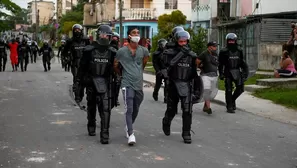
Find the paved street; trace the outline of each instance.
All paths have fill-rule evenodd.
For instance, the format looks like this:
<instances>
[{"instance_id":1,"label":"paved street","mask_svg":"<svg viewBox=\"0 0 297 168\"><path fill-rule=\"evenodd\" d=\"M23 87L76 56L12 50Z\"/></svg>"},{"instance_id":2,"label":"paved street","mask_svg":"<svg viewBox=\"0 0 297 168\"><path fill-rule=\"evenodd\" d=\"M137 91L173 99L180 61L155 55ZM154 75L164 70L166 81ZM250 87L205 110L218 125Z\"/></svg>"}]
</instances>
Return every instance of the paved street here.
<instances>
[{"instance_id":1,"label":"paved street","mask_svg":"<svg viewBox=\"0 0 297 168\"><path fill-rule=\"evenodd\" d=\"M68 88L72 80L71 73L63 71L59 64L53 64L51 72L44 72L40 61L36 64L29 64L27 72L11 72L11 67L7 64L8 70L0 73L0 167L9 168L113 168L225 168L233 167L244 168L297 168L297 131L296 126L285 124L238 110L236 114L228 114L223 106L212 104L214 114L210 116L201 112L202 104L195 105L194 109L192 129L195 133L192 137L193 144L183 144L181 136L182 121L180 112L175 118L172 124L172 135L168 137L163 134L161 127L161 122L166 106L161 102L152 101L152 87L144 87L145 97L135 124L137 143L134 147L128 147L124 129L124 110L121 96L120 100L121 106L112 110L110 134L110 145L102 145L99 141L99 136L91 137L87 136L86 121L86 112L82 111L75 106L68 93ZM159 99L164 100L160 95Z\"/></svg>"}]
</instances>

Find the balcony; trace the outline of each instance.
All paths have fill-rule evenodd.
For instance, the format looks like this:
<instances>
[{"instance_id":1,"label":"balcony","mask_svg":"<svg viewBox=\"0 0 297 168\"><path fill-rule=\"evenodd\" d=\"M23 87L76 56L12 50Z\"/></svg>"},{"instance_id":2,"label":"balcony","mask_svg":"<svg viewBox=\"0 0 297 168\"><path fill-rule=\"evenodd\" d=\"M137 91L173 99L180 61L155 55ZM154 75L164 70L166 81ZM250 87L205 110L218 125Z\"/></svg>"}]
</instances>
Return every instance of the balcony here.
<instances>
[{"instance_id":1,"label":"balcony","mask_svg":"<svg viewBox=\"0 0 297 168\"><path fill-rule=\"evenodd\" d=\"M157 19L155 12L156 14L156 9L144 8L132 8L128 9L124 9L123 12L123 16L125 19L126 20L153 20Z\"/></svg>"}]
</instances>

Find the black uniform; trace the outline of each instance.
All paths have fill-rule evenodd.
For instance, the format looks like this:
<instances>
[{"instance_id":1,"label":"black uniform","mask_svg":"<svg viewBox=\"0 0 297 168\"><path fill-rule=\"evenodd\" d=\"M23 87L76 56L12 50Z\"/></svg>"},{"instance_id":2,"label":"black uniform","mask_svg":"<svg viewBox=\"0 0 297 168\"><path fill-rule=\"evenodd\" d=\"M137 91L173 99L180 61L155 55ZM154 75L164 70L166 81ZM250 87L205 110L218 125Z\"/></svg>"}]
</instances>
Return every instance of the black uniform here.
<instances>
[{"instance_id":1,"label":"black uniform","mask_svg":"<svg viewBox=\"0 0 297 168\"><path fill-rule=\"evenodd\" d=\"M61 45L58 49L58 53L57 57L60 58L61 56L61 63L63 69L65 66L65 60L62 53L63 53L64 47L65 49L65 44L61 44ZM65 70L66 72L66 67Z\"/></svg>"},{"instance_id":2,"label":"black uniform","mask_svg":"<svg viewBox=\"0 0 297 168\"><path fill-rule=\"evenodd\" d=\"M25 39L23 39L21 44L18 47L18 57L19 63L21 66L21 68L22 72L27 70L27 66L29 62L29 54L31 54L31 50L29 45L27 43ZM24 65L24 60L25 62L25 68Z\"/></svg>"},{"instance_id":3,"label":"black uniform","mask_svg":"<svg viewBox=\"0 0 297 168\"><path fill-rule=\"evenodd\" d=\"M21 44L20 39L19 37L16 37L15 41L20 45ZM19 67L20 61L20 57L18 55L18 64L17 62L16 68Z\"/></svg>"},{"instance_id":4,"label":"black uniform","mask_svg":"<svg viewBox=\"0 0 297 168\"><path fill-rule=\"evenodd\" d=\"M8 44L5 43L4 40L1 39L0 42L0 71L3 71L1 70L5 71L6 64L7 60L7 54L6 50L9 48Z\"/></svg>"},{"instance_id":5,"label":"black uniform","mask_svg":"<svg viewBox=\"0 0 297 168\"><path fill-rule=\"evenodd\" d=\"M72 31L74 36L70 39L66 41L66 44L64 49L62 53L64 56L68 54L69 50L70 51L71 69L71 70L73 77L73 91L75 94L75 101L77 102L81 102L83 98L84 94L84 87L78 88L81 90L78 92L76 92L76 88L75 84L77 71L79 67L79 63L82 56L83 50L85 46L89 45L89 39L83 38L83 34L82 33L83 29L81 25L77 24L76 24L72 27ZM75 32L76 28L80 30L80 32Z\"/></svg>"},{"instance_id":6,"label":"black uniform","mask_svg":"<svg viewBox=\"0 0 297 168\"><path fill-rule=\"evenodd\" d=\"M51 61L50 63L51 57L51 53L53 52L52 48L47 44L49 43L44 43L44 44L40 49L40 55L42 55L42 60L45 73L46 72L51 70Z\"/></svg>"},{"instance_id":7,"label":"black uniform","mask_svg":"<svg viewBox=\"0 0 297 168\"><path fill-rule=\"evenodd\" d=\"M169 81L168 86L167 109L164 116L163 121L163 131L166 136L170 135L170 128L171 122L177 112L177 106L180 99L181 103L183 113L182 116L183 121L182 136L185 143L191 143L191 137L190 130L191 132L192 114L192 97L193 81L196 71L196 64L195 60L197 59L197 55L188 48L189 47L183 46L185 47L178 46L178 47L170 49L165 50L163 54L164 61L168 68L168 73ZM187 31L183 31L176 33L176 39L181 37L189 39L190 37Z\"/></svg>"},{"instance_id":8,"label":"black uniform","mask_svg":"<svg viewBox=\"0 0 297 168\"><path fill-rule=\"evenodd\" d=\"M155 70L156 74L156 80L153 95L154 100L157 101L158 101L158 93L161 86L162 85L162 81L164 81L165 86L164 91L164 103L168 102L167 101L167 79L168 77L166 71L167 73L166 67L162 66L162 64L161 57L167 43L168 42L164 39L160 39L159 41L158 39L158 47L157 51L153 53L153 59L152 57L153 66Z\"/></svg>"},{"instance_id":9,"label":"black uniform","mask_svg":"<svg viewBox=\"0 0 297 168\"><path fill-rule=\"evenodd\" d=\"M109 47L109 43L110 39L103 38L99 38L101 33L105 32L110 35L112 32L110 27L106 25L101 25L97 32L98 36L98 40L90 45L86 46L83 53L77 75L77 86L82 87L86 86L87 90L87 115L88 123L87 127L90 136L94 136L96 127L96 109L97 105L100 116L101 120L101 125L100 140L102 144L107 144L109 140L109 135L110 113L113 106L115 105L114 100L115 100L114 93L114 78L113 63L116 52L115 48Z\"/></svg>"},{"instance_id":10,"label":"black uniform","mask_svg":"<svg viewBox=\"0 0 297 168\"><path fill-rule=\"evenodd\" d=\"M227 42L227 47L220 50L219 57L219 71L220 79L223 80L225 79L225 95L227 110L227 112L232 113L233 113L236 108L235 100L244 92L244 82L247 78L249 73L248 67L244 60L243 54L242 50L238 48L237 44L236 44L237 37L234 33L230 33L226 36ZM236 88L233 94L232 93L233 87L233 83L235 83ZM229 43L229 41L234 41L235 43Z\"/></svg>"},{"instance_id":11,"label":"black uniform","mask_svg":"<svg viewBox=\"0 0 297 168\"><path fill-rule=\"evenodd\" d=\"M39 48L33 40L32 43L30 47L31 47L31 52L32 50L31 57L31 63L34 63L32 62L36 63L37 55L39 52Z\"/></svg>"},{"instance_id":12,"label":"black uniform","mask_svg":"<svg viewBox=\"0 0 297 168\"><path fill-rule=\"evenodd\" d=\"M116 97L116 101L117 105L121 105L120 104L118 100L119 95L121 86L121 76L116 73L115 72L116 78L115 80L116 86L115 90L116 94L115 92ZM119 43L120 37L118 33L114 32L113 33L112 38L116 37L118 39L116 40L111 40L111 44L110 42L111 48L112 46L115 50L116 48L116 52L119 48Z\"/></svg>"}]
</instances>

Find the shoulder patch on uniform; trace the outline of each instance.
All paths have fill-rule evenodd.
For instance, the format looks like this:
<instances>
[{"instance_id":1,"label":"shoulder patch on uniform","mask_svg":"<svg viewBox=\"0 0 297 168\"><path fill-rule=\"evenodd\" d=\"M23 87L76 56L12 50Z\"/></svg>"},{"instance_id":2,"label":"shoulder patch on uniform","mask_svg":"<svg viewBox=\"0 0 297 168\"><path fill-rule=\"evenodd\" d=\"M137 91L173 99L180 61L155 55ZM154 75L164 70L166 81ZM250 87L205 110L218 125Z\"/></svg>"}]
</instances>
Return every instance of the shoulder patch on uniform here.
<instances>
[{"instance_id":1,"label":"shoulder patch on uniform","mask_svg":"<svg viewBox=\"0 0 297 168\"><path fill-rule=\"evenodd\" d=\"M197 54L195 52L191 51L190 50L189 54L191 57L196 58L197 56Z\"/></svg>"},{"instance_id":2,"label":"shoulder patch on uniform","mask_svg":"<svg viewBox=\"0 0 297 168\"><path fill-rule=\"evenodd\" d=\"M112 52L116 53L118 51L113 47L109 47L109 50Z\"/></svg>"},{"instance_id":3,"label":"shoulder patch on uniform","mask_svg":"<svg viewBox=\"0 0 297 168\"><path fill-rule=\"evenodd\" d=\"M175 53L176 52L172 49L166 49L166 51L165 49L163 53L166 54L170 55Z\"/></svg>"},{"instance_id":4,"label":"shoulder patch on uniform","mask_svg":"<svg viewBox=\"0 0 297 168\"><path fill-rule=\"evenodd\" d=\"M94 49L94 46L90 45L88 45L84 47L85 52L86 51L90 51Z\"/></svg>"},{"instance_id":5,"label":"shoulder patch on uniform","mask_svg":"<svg viewBox=\"0 0 297 168\"><path fill-rule=\"evenodd\" d=\"M223 48L219 51L224 52L228 51L228 49L227 48Z\"/></svg>"},{"instance_id":6,"label":"shoulder patch on uniform","mask_svg":"<svg viewBox=\"0 0 297 168\"><path fill-rule=\"evenodd\" d=\"M155 51L153 54L153 55L157 55L161 54L161 51Z\"/></svg>"}]
</instances>

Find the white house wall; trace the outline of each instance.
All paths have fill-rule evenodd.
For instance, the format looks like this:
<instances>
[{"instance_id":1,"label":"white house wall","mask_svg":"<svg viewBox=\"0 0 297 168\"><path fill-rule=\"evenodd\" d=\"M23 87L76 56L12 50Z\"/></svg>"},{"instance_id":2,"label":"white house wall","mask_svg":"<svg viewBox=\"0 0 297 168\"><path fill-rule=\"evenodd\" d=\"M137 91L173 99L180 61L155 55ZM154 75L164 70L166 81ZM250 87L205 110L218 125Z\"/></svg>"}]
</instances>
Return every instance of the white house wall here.
<instances>
[{"instance_id":1,"label":"white house wall","mask_svg":"<svg viewBox=\"0 0 297 168\"><path fill-rule=\"evenodd\" d=\"M261 0L259 4L259 8L255 10L255 14L262 14L277 13L284 12L297 11L297 0ZM255 7L258 0L253 0L253 7Z\"/></svg>"},{"instance_id":2,"label":"white house wall","mask_svg":"<svg viewBox=\"0 0 297 168\"><path fill-rule=\"evenodd\" d=\"M165 0L155 0L151 1L151 8L154 9L154 8L156 9L155 13L157 17L161 15L167 13L165 14L170 14L170 13L175 10L171 10L165 9ZM187 18L187 20L191 20L192 16L191 5L191 0L178 0L178 4L177 6L178 10L182 11L183 13ZM130 8L130 0L124 0L124 9L126 8ZM116 11L115 9L116 15L115 13L115 18L119 18L119 7L120 6L116 5ZM120 3L119 2L119 0L116 0L116 4Z\"/></svg>"},{"instance_id":3,"label":"white house wall","mask_svg":"<svg viewBox=\"0 0 297 168\"><path fill-rule=\"evenodd\" d=\"M199 6L193 7L192 7L193 9L191 11L192 17L192 22L205 21L209 21L211 17L212 18L217 17L217 0L199 0Z\"/></svg>"}]
</instances>

